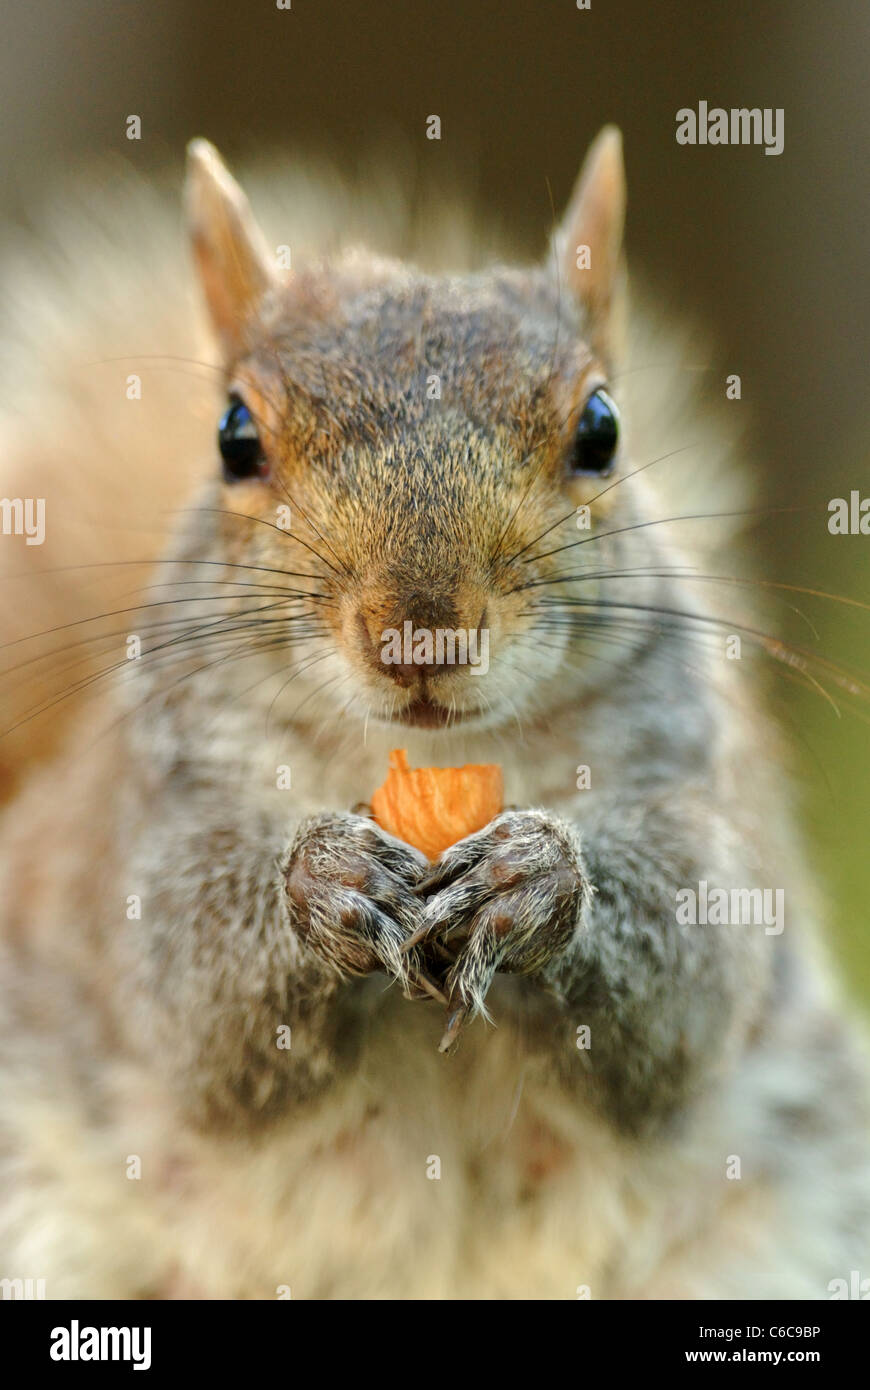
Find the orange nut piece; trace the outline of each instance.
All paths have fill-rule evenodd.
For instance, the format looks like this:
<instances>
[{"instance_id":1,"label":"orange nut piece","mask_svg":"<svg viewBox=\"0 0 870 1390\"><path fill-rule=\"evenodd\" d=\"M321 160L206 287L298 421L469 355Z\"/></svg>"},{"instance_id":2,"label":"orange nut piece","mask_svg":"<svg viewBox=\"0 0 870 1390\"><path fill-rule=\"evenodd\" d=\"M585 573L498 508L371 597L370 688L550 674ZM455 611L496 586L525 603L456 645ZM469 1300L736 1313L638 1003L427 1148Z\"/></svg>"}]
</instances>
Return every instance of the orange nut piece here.
<instances>
[{"instance_id":1,"label":"orange nut piece","mask_svg":"<svg viewBox=\"0 0 870 1390\"><path fill-rule=\"evenodd\" d=\"M457 768L409 768L406 750L393 750L390 755L389 769L385 782L371 796L371 805L375 819L382 829L420 850L433 861L444 850L466 836L484 827L503 809L503 779L499 765L467 765Z\"/></svg>"}]
</instances>

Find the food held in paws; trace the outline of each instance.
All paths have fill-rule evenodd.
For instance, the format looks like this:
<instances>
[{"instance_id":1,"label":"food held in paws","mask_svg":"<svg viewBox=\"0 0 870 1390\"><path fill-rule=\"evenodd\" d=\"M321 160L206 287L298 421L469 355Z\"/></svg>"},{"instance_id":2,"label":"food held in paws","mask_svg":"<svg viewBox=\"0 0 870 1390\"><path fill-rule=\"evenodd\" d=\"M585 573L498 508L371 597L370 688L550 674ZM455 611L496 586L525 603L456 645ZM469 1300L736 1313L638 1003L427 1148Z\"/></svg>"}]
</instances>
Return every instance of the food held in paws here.
<instances>
[{"instance_id":1,"label":"food held in paws","mask_svg":"<svg viewBox=\"0 0 870 1390\"><path fill-rule=\"evenodd\" d=\"M467 765L456 768L429 767L413 769L409 767L405 750L392 750L386 782L372 795L371 804L375 819L382 829L420 850L433 860L445 849L488 824L503 809L503 779L499 765Z\"/></svg>"}]
</instances>

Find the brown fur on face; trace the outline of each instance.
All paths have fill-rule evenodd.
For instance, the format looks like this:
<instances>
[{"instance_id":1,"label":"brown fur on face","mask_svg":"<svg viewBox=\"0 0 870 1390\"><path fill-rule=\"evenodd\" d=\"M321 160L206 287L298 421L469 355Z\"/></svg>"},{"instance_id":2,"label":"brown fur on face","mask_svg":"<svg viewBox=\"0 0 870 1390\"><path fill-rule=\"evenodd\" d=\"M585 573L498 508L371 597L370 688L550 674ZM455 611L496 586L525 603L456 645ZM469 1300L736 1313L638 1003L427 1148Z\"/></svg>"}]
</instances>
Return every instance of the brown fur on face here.
<instances>
[{"instance_id":1,"label":"brown fur on face","mask_svg":"<svg viewBox=\"0 0 870 1390\"><path fill-rule=\"evenodd\" d=\"M225 507L252 518L251 527L224 518L223 534L232 559L249 558L254 547L259 563L311 575L320 593L329 595L324 613L342 656L374 702L390 699L393 708L409 703L422 692L412 681L396 707L395 683L369 659L383 629L413 627L475 630L485 617L494 665L511 661L511 648L533 625L526 593L517 588L566 567L565 555L535 556L577 536L569 527L576 507L602 494L598 525L611 516L617 492L603 478L571 478L569 468L572 431L591 391L604 382L604 370L581 337L578 312L546 270L503 270L457 281L410 274L404 266L354 255L330 267L311 269L274 292L265 307L260 340L232 372L230 388L254 413L268 465L268 478L225 486ZM480 680L455 668L429 674L426 691L436 701L473 713L485 697ZM275 529L280 507L291 507L291 532Z\"/></svg>"},{"instance_id":2,"label":"brown fur on face","mask_svg":"<svg viewBox=\"0 0 870 1390\"><path fill-rule=\"evenodd\" d=\"M624 282L621 249L625 199L620 137L610 128L593 144L547 267L523 272L498 268L466 277L428 277L410 266L359 251L305 266L282 282L270 261L245 197L208 143L196 140L190 150L188 205L195 260L226 366L230 393L245 401L259 425L265 477L225 489L222 552L237 564L255 563L313 586L306 594L334 645L327 684L359 694L368 715L417 720L417 709L427 725L475 715L502 722L524 704L516 685L533 664L538 704L568 645L566 630L554 631L547 603L558 599L560 569L576 569L576 556L564 554L577 505L603 500L594 520L601 527L619 494L599 478L576 479L569 472L572 438L588 396L604 383L617 349ZM381 660L384 634L405 630L486 635L487 672L449 663ZM535 624L544 616L547 641L536 641ZM549 580L544 603L537 602L537 586ZM579 269L581 243L592 265Z\"/></svg>"}]
</instances>

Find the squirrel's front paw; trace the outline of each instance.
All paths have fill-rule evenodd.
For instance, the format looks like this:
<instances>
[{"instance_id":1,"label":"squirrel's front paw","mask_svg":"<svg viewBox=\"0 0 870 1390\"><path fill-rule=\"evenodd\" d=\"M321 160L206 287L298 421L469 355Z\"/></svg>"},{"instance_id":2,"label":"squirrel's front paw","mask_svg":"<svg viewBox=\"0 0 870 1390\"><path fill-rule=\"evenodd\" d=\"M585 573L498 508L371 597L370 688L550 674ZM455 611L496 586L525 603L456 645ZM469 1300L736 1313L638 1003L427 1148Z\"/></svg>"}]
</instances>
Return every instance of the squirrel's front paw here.
<instances>
[{"instance_id":1,"label":"squirrel's front paw","mask_svg":"<svg viewBox=\"0 0 870 1390\"><path fill-rule=\"evenodd\" d=\"M432 871L417 886L417 893L426 900L422 921L404 948L411 949L424 941L455 958L447 974L449 1018L440 1050L449 1048L467 1019L484 1010L484 1000L496 971L535 975L566 948L578 929L589 890L582 871L578 836L568 825L542 811L508 810L497 816L488 826L446 850Z\"/></svg>"},{"instance_id":2,"label":"squirrel's front paw","mask_svg":"<svg viewBox=\"0 0 870 1390\"><path fill-rule=\"evenodd\" d=\"M423 855L383 832L370 818L356 814L340 813L312 816L302 823L288 854L281 863L286 905L292 926L307 947L342 975L365 975L381 969L402 982L408 994L418 995L422 992L444 999L437 986L423 973L417 951L402 951L402 946L421 924L423 905L413 890L429 866Z\"/></svg>"}]
</instances>

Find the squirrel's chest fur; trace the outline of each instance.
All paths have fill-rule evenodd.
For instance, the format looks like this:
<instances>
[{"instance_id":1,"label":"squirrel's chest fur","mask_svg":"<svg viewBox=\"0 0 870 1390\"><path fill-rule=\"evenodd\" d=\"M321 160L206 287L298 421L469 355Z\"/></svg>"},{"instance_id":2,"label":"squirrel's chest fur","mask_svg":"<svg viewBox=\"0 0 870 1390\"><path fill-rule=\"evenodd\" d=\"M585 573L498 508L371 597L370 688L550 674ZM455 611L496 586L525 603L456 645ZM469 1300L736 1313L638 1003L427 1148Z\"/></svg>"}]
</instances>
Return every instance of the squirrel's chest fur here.
<instances>
[{"instance_id":1,"label":"squirrel's chest fur","mask_svg":"<svg viewBox=\"0 0 870 1390\"><path fill-rule=\"evenodd\" d=\"M371 981L369 1019L359 1068L323 1100L248 1140L189 1128L152 1069L119 1057L74 1059L85 1075L67 1076L70 1037L31 1038L2 1110L13 1116L17 1161L31 1179L15 1186L3 1208L19 1264L51 1269L51 1296L114 1298L556 1298L737 1296L760 1252L765 1277L782 1280L776 1257L777 1227L764 1187L752 1182L725 1190L711 1153L710 1130L645 1150L619 1140L591 1111L568 1102L528 1052L522 1030L497 989L494 1005L506 1022L496 1030L473 1026L458 1057L445 1061L433 1048L437 1026L424 1007L379 1001L380 982ZM50 1234L39 1220L47 1206L54 1213Z\"/></svg>"},{"instance_id":2,"label":"squirrel's chest fur","mask_svg":"<svg viewBox=\"0 0 870 1390\"><path fill-rule=\"evenodd\" d=\"M20 1263L52 1270L53 1295L112 1297L320 1297L578 1297L745 1296L747 1281L809 1297L819 1282L814 1260L825 1261L823 1215L793 1233L801 1258L787 1248L785 1220L752 1152L774 1141L756 1132L783 1046L751 1067L656 1141L630 1141L560 1088L551 1061L536 1050L521 981L498 980L490 1000L496 1028L477 1020L454 1058L437 1054L438 1006L407 1001L381 976L360 984L358 1063L318 1101L250 1132L251 1137L199 1131L186 1123L147 1054L107 1044L95 1019L114 990L109 959L85 962L87 933L69 929L107 911L106 892L122 900L132 885L123 870L98 883L82 863L116 835L108 786L118 773L118 748L108 741L89 748L59 783L56 773L35 781L20 843L12 839L10 880L27 900L23 999L66 997L69 1016L24 1019L3 1110L15 1136L16 1161L31 1179L17 1184L5 1210ZM338 763L330 798L359 796L366 770ZM757 1174L730 1185L721 1178L729 1153L747 1155ZM63 846L50 877L38 871L45 845ZM47 1205L55 1214L49 1251L39 1214ZM263 802L276 815L277 791ZM554 750L548 777L564 759Z\"/></svg>"},{"instance_id":3,"label":"squirrel's chest fur","mask_svg":"<svg viewBox=\"0 0 870 1390\"><path fill-rule=\"evenodd\" d=\"M161 1263L171 1247L170 1279L177 1279L180 1293L270 1298L285 1284L295 1297L455 1298L513 1296L574 1298L578 1284L590 1284L602 1293L607 1261L627 1236L628 1210L613 1179L626 1162L602 1126L580 1118L539 1083L530 1083L521 1039L509 1029L497 1038L474 1029L454 1066L436 1054L432 1038L438 1024L420 1010L381 1008L375 998L359 1070L311 1112L294 1117L254 1143L208 1141L189 1132L167 1147L168 1126L155 1117L155 1154L145 1163L159 1176L150 1193L150 1217L161 1225Z\"/></svg>"}]
</instances>

